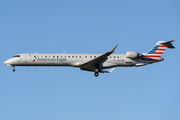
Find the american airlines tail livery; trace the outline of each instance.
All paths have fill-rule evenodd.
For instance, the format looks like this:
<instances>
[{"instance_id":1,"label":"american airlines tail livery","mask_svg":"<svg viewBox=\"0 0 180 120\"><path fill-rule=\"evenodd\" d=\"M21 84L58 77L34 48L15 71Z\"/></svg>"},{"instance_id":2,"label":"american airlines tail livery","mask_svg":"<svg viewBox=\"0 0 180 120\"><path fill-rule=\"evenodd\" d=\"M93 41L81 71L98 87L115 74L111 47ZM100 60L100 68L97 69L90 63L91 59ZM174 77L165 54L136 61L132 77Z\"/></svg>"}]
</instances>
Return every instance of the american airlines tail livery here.
<instances>
[{"instance_id":1,"label":"american airlines tail livery","mask_svg":"<svg viewBox=\"0 0 180 120\"><path fill-rule=\"evenodd\" d=\"M145 53L138 53L133 51L129 51L128 50L126 54L112 54L118 46L117 44L113 49L108 52L104 54L64 54L66 53L60 54L48 54L40 53L42 54L36 53L25 53L16 55L3 63L10 67L12 66L13 68L13 72L15 72L15 66L68 66L77 67L83 70L94 72L94 74L96 77L101 73L111 73L115 68L116 67L130 67L134 66L139 67L137 66L142 66L158 62L165 60L161 57L167 47L170 48L175 48L172 44L173 41L176 41L174 40L170 40L172 41L158 41L156 44L149 52ZM111 70L107 71L103 70L108 68L112 68Z\"/></svg>"}]
</instances>

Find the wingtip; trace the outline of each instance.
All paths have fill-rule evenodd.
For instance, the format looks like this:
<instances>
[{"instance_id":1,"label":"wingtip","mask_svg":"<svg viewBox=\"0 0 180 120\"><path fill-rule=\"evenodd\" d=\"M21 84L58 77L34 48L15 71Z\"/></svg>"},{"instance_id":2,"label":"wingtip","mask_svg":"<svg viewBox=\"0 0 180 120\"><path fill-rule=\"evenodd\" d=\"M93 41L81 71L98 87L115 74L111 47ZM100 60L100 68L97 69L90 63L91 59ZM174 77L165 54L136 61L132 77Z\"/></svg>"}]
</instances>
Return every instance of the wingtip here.
<instances>
[{"instance_id":1,"label":"wingtip","mask_svg":"<svg viewBox=\"0 0 180 120\"><path fill-rule=\"evenodd\" d=\"M102 70L103 73L109 73L114 72L112 71L116 68L114 67L108 71Z\"/></svg>"},{"instance_id":2,"label":"wingtip","mask_svg":"<svg viewBox=\"0 0 180 120\"><path fill-rule=\"evenodd\" d=\"M117 45L109 52L114 52L118 46L118 43Z\"/></svg>"},{"instance_id":3,"label":"wingtip","mask_svg":"<svg viewBox=\"0 0 180 120\"><path fill-rule=\"evenodd\" d=\"M109 70L109 73L113 72L113 71L115 68L116 67L112 68L113 69Z\"/></svg>"}]
</instances>

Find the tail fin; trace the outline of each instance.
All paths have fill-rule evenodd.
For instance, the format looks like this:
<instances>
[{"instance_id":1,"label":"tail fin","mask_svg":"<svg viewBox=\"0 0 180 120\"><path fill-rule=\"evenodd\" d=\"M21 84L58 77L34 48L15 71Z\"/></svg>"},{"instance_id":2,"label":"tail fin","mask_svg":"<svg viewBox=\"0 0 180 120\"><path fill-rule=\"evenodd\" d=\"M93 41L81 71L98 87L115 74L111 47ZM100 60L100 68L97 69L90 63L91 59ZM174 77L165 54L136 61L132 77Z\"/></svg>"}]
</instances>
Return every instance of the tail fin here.
<instances>
[{"instance_id":1,"label":"tail fin","mask_svg":"<svg viewBox=\"0 0 180 120\"><path fill-rule=\"evenodd\" d=\"M140 60L153 61L159 61L163 59L161 57L167 47L170 48L175 48L172 44L173 41L176 41L174 40L170 40L172 41L158 41L156 44L148 53L144 54L144 57Z\"/></svg>"}]
</instances>

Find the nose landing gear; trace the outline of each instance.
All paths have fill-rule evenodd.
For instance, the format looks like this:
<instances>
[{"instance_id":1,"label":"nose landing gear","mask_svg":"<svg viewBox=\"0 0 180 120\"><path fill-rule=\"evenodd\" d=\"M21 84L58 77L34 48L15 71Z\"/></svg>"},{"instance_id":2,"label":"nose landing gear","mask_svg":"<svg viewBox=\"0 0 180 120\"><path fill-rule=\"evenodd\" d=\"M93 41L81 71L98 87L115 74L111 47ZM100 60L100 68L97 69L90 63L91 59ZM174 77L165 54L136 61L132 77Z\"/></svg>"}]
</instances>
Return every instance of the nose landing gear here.
<instances>
[{"instance_id":1,"label":"nose landing gear","mask_svg":"<svg viewBox=\"0 0 180 120\"><path fill-rule=\"evenodd\" d=\"M13 65L13 70L11 71L15 72L15 69Z\"/></svg>"}]
</instances>

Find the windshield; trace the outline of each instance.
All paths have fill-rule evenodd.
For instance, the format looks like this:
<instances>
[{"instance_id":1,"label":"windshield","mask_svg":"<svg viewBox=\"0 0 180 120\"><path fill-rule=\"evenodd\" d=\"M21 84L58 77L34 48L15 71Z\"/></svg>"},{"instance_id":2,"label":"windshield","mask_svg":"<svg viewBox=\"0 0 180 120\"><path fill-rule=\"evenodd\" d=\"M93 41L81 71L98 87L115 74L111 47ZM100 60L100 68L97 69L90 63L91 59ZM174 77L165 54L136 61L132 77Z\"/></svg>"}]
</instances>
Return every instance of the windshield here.
<instances>
[{"instance_id":1,"label":"windshield","mask_svg":"<svg viewBox=\"0 0 180 120\"><path fill-rule=\"evenodd\" d=\"M12 56L15 57L20 57L20 55L14 55L16 56Z\"/></svg>"}]
</instances>

